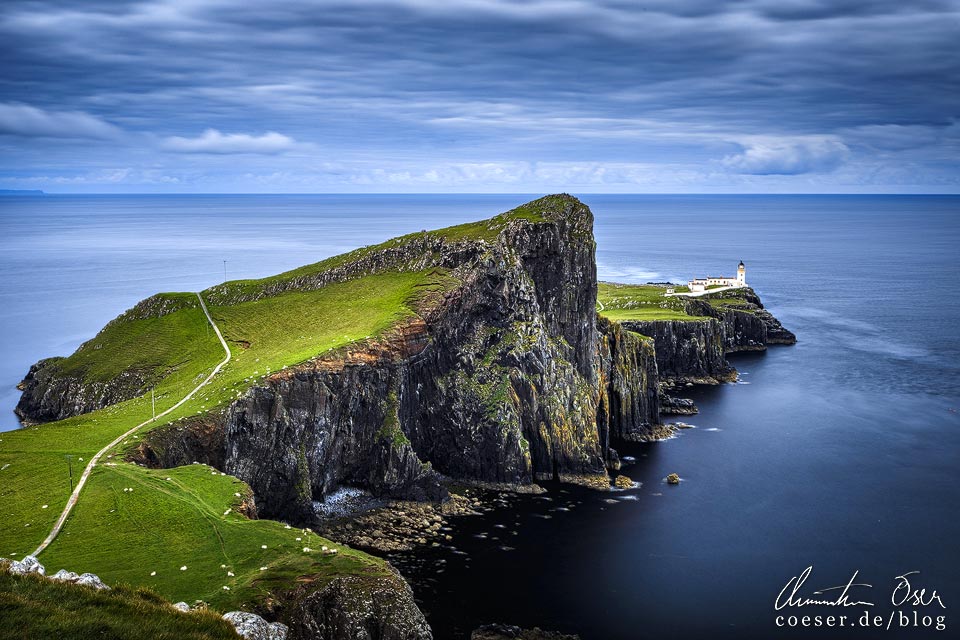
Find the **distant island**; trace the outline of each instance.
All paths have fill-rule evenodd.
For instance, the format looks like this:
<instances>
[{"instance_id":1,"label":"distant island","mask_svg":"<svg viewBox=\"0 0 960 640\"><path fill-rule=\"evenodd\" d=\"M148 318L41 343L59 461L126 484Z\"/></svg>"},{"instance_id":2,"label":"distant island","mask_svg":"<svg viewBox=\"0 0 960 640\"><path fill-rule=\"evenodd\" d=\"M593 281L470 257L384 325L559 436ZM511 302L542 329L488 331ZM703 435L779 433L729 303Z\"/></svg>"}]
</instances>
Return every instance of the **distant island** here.
<instances>
[{"instance_id":1,"label":"distant island","mask_svg":"<svg viewBox=\"0 0 960 640\"><path fill-rule=\"evenodd\" d=\"M5 189L0 189L0 196L42 196L46 195L44 191L40 190L27 190Z\"/></svg>"}]
</instances>

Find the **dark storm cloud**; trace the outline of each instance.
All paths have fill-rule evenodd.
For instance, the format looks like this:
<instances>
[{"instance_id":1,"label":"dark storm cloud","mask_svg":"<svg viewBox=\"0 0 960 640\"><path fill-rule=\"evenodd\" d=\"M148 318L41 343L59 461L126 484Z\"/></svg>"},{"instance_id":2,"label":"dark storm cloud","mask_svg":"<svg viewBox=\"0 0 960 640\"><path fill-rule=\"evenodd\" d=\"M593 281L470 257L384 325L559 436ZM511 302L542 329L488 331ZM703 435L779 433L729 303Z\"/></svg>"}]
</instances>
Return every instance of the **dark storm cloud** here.
<instances>
[{"instance_id":1,"label":"dark storm cloud","mask_svg":"<svg viewBox=\"0 0 960 640\"><path fill-rule=\"evenodd\" d=\"M170 152L212 155L306 153L357 161L366 172L373 157L392 164L394 176L458 158L475 162L581 162L673 167L755 175L827 173L876 153L909 153L914 167L930 153L942 173L944 149L953 148L960 105L960 2L819 0L666 1L490 0L408 0L250 3L203 0L135 2L13 2L0 7L0 104L0 134L34 135L72 117L125 130L131 138L130 163L159 162ZM4 110L32 109L33 129L3 119ZM9 143L28 158L44 143Z\"/></svg>"}]
</instances>

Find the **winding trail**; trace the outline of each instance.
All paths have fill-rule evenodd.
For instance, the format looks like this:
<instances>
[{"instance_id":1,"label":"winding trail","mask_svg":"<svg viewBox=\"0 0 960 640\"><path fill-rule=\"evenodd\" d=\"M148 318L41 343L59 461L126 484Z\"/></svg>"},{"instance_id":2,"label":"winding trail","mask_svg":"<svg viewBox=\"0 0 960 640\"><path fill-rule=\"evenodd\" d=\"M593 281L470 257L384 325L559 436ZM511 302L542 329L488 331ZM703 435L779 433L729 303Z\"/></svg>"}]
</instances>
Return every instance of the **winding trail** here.
<instances>
[{"instance_id":1,"label":"winding trail","mask_svg":"<svg viewBox=\"0 0 960 640\"><path fill-rule=\"evenodd\" d=\"M231 359L230 349L210 314L201 295L197 293L201 308L225 351L225 357L212 371L205 379L174 405L154 417L139 424L119 436L94 455L85 468L76 485L63 511L56 522L52 530L32 555L37 556L51 544L60 532L67 519L77 502L81 491L93 468L104 454L125 439L134 434L137 430L174 411L192 398L200 389L211 381L214 377Z\"/></svg>"}]
</instances>

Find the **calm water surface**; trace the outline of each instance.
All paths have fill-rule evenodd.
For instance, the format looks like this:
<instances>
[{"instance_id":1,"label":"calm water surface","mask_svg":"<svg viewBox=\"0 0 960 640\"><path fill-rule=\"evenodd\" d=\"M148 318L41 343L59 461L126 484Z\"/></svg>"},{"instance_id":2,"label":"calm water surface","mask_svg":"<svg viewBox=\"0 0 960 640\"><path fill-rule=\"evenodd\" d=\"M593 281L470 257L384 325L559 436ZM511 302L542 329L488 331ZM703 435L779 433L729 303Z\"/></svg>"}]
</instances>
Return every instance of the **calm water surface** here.
<instances>
[{"instance_id":1,"label":"calm water surface","mask_svg":"<svg viewBox=\"0 0 960 640\"><path fill-rule=\"evenodd\" d=\"M960 444L960 299L949 290L959 277L960 197L869 196L590 196L583 197L595 213L601 278L640 282L729 273L743 258L749 280L771 309L801 340L797 345L734 358L743 383L693 391L702 412L691 420L696 427L667 442L620 448L638 460L625 471L643 486L635 491L606 495L554 485L545 497L504 496L503 506L479 518L461 519L454 524L456 549L425 550L394 558L410 579L439 639L463 637L478 623L497 621L577 632L586 640L688 637L878 637L868 629L783 631L774 626L773 600L787 579L813 564L815 588L844 584L855 570L874 588L860 594L887 615L894 576L919 569L914 584L939 589L948 616L946 638L957 632L950 613L960 606L960 474L956 467ZM49 355L66 355L118 313L158 290L199 290L223 279L224 259L229 279L264 276L399 234L487 217L528 199L522 196L162 196L1 198L0 217L6 248L0 259L0 428L15 428L16 384L33 361ZM665 486L661 478L674 471L685 479L680 487ZM893 629L880 637L918 637L926 634Z\"/></svg>"}]
</instances>

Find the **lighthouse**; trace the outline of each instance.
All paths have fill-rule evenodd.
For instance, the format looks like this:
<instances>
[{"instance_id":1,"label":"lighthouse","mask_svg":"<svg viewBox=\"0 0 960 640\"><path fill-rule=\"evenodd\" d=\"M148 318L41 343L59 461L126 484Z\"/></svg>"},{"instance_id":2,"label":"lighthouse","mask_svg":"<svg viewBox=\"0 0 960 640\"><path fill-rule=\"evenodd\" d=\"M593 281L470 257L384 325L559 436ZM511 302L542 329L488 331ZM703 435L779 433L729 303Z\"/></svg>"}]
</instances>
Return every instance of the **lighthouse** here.
<instances>
[{"instance_id":1,"label":"lighthouse","mask_svg":"<svg viewBox=\"0 0 960 640\"><path fill-rule=\"evenodd\" d=\"M738 266L736 279L739 286L746 286L745 277L745 265L741 259Z\"/></svg>"}]
</instances>

